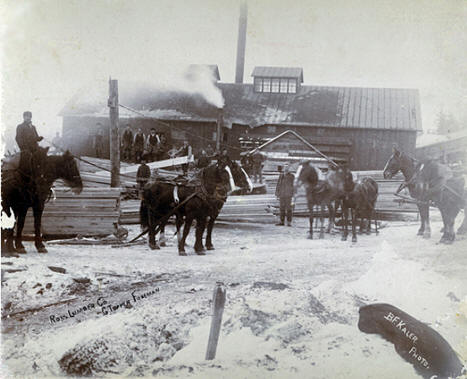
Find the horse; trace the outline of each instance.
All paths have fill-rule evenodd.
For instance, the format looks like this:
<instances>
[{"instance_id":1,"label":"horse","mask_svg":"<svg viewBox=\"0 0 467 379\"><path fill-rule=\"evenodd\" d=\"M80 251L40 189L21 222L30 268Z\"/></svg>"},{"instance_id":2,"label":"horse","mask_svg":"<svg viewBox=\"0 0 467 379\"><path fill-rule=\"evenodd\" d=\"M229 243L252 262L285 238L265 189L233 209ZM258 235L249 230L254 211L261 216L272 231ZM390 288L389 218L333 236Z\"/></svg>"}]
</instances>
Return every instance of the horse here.
<instances>
[{"instance_id":1,"label":"horse","mask_svg":"<svg viewBox=\"0 0 467 379\"><path fill-rule=\"evenodd\" d=\"M386 164L383 173L385 179L390 179L397 173L401 171L405 179L405 186L407 186L411 197L415 199L419 210L421 221L421 225L417 233L425 238L431 238L431 229L429 219L429 209L431 200L439 208L443 219L444 228L444 232L440 242L449 244L453 242L455 238L455 234L453 230L454 219L463 205L465 208L464 189L463 190L464 182L463 177L453 178L450 170L447 166L433 161L419 162L394 147L392 155Z\"/></svg>"},{"instance_id":2,"label":"horse","mask_svg":"<svg viewBox=\"0 0 467 379\"><path fill-rule=\"evenodd\" d=\"M432 160L420 164L414 178L415 181L419 182L424 190L422 194L421 201L427 202L432 201L440 211L444 225L442 230L443 234L441 238L440 243L452 244L455 239L454 222L460 210L465 207L464 190L464 186L465 182L463 177L453 177L452 172L447 166Z\"/></svg>"},{"instance_id":3,"label":"horse","mask_svg":"<svg viewBox=\"0 0 467 379\"><path fill-rule=\"evenodd\" d=\"M378 193L378 185L375 180L369 177L365 177L354 183L351 171L346 168L344 170L344 175L345 179L344 186L345 195L342 201L342 210L344 225L342 241L346 241L348 234L348 211L351 210L352 226L352 242L357 242L356 229L357 218L361 218L360 227L360 232L364 233L365 225L365 218L368 221L367 234L371 234L371 220L374 215L374 211ZM376 233L377 231L377 222L375 217Z\"/></svg>"},{"instance_id":4,"label":"horse","mask_svg":"<svg viewBox=\"0 0 467 379\"><path fill-rule=\"evenodd\" d=\"M251 192L253 189L253 185L248 175L242 166L231 160L225 168L230 170L231 177L233 178L233 186L231 180L230 185L230 191L234 191L236 187L244 188L248 188L248 192ZM207 224L206 243L206 250L214 250L214 247L212 243L212 231L216 220L227 198L228 193L226 193L224 197L214 200L214 202L210 208L209 220Z\"/></svg>"},{"instance_id":5,"label":"horse","mask_svg":"<svg viewBox=\"0 0 467 379\"><path fill-rule=\"evenodd\" d=\"M251 182L243 169L234 162L230 162L227 166L223 165L213 164L201 170L199 174L198 183L179 186L172 182L167 183L161 182L150 183L144 188L140 211L141 226L149 228L149 248L154 249L159 249L155 236L155 227L160 224L161 234L161 241L163 241L163 233L167 220L163 220L178 204L184 201L191 195L196 194L176 211L176 221L179 255L186 255L184 247L193 219L197 220L195 251L198 255L204 255L204 247L202 243L202 238L208 217L209 217L208 232L206 239L207 248L212 250L211 234L214 222L227 197L228 187L234 190L236 181L242 186L246 184L252 188ZM185 221L185 226L182 237L180 233L180 229ZM165 242L161 242L162 247Z\"/></svg>"},{"instance_id":6,"label":"horse","mask_svg":"<svg viewBox=\"0 0 467 379\"><path fill-rule=\"evenodd\" d=\"M43 243L41 235L41 220L45 203L50 198L52 184L58 179L62 179L67 186L71 187L73 193L78 194L82 191L83 186L79 171L78 166L71 153L67 151L62 155L47 155L48 148L39 148L32 156L33 170L29 171L19 167L15 169L2 166L2 207L5 213L10 216L12 210L16 220L16 227L17 227L14 248L12 238L7 242L8 250L12 253L17 252L22 254L26 253L25 247L22 243L22 233L28 208L32 207L34 217L35 247L39 253L47 253L47 249Z\"/></svg>"},{"instance_id":7,"label":"horse","mask_svg":"<svg viewBox=\"0 0 467 379\"><path fill-rule=\"evenodd\" d=\"M309 161L304 161L299 167L295 176L294 186L297 187L303 184L305 186L309 213L310 230L308 238L313 240L313 205L321 205L321 213L320 217L321 223L319 238L324 238L324 218L323 220L324 206L327 205L329 212L329 220L327 233L330 233L334 225L335 209L332 202L340 199L344 193L344 170L341 166L331 167L324 180L319 179L318 169L312 166Z\"/></svg>"}]
</instances>

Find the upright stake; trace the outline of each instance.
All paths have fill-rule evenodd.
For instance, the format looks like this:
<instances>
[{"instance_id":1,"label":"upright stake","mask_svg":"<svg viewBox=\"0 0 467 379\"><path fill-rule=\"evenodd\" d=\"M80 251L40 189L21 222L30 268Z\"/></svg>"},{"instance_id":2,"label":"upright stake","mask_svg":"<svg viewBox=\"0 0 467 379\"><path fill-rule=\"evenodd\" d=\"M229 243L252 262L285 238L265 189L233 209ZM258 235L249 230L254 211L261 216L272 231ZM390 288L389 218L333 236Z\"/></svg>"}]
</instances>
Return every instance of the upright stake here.
<instances>
[{"instance_id":1,"label":"upright stake","mask_svg":"<svg viewBox=\"0 0 467 379\"><path fill-rule=\"evenodd\" d=\"M118 81L116 80L109 79L109 97L108 102L110 122L110 151L111 173L111 187L120 187L120 168L119 133L118 128L119 118Z\"/></svg>"},{"instance_id":2,"label":"upright stake","mask_svg":"<svg viewBox=\"0 0 467 379\"><path fill-rule=\"evenodd\" d=\"M208 344L206 355L206 360L210 360L215 359L222 318L225 303L226 295L225 285L221 282L217 282L214 290L213 299L213 312L212 319Z\"/></svg>"}]
</instances>

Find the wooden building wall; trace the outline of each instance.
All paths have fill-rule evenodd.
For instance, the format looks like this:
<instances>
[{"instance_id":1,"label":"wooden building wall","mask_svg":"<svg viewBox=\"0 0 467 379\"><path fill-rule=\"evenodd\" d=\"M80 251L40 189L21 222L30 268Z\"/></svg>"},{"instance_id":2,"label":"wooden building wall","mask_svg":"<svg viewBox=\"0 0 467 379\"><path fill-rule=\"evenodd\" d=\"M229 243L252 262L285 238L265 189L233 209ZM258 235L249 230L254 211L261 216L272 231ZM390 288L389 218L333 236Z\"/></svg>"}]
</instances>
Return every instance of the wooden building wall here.
<instances>
[{"instance_id":1,"label":"wooden building wall","mask_svg":"<svg viewBox=\"0 0 467 379\"><path fill-rule=\"evenodd\" d=\"M215 150L216 140L216 122L172 121L163 121L164 124L152 119L138 118L120 119L119 126L121 135L128 122L134 134L140 127L146 136L150 133L151 128L155 128L158 134L165 134L169 145L181 146L185 137L189 141L193 148L194 153L197 154L201 149L205 148L210 144ZM93 148L93 140L98 130L97 122L101 122L104 133L104 157L109 158L110 149L109 142L109 131L110 123L108 118L90 117L63 117L63 141L65 146L77 155L95 156L95 152Z\"/></svg>"},{"instance_id":2,"label":"wooden building wall","mask_svg":"<svg viewBox=\"0 0 467 379\"><path fill-rule=\"evenodd\" d=\"M332 154L332 151L346 150L344 146L346 141L351 144L350 161L350 168L353 170L378 170L383 168L392 153L392 148L393 144L397 144L402 150L411 154L415 153L416 132L403 130L342 128L332 127L296 126L282 125L266 125L251 129L247 127L238 125L234 125L228 139L228 143L234 143L241 135L245 136L247 130L249 136L257 138L269 138L274 137L287 130L293 130L309 141L312 144L319 149L327 150L322 146L327 146L328 150L322 153Z\"/></svg>"}]
</instances>

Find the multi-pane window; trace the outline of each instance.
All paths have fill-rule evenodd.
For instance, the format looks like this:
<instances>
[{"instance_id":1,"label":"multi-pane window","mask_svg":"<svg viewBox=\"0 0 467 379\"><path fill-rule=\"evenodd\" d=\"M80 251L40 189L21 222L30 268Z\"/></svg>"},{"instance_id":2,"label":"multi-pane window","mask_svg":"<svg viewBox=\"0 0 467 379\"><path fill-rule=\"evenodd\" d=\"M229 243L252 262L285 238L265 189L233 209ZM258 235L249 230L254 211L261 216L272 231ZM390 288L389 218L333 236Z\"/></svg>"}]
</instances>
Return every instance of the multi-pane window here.
<instances>
[{"instance_id":1,"label":"multi-pane window","mask_svg":"<svg viewBox=\"0 0 467 379\"><path fill-rule=\"evenodd\" d=\"M273 78L259 77L254 77L254 92L277 93L297 93L297 79L285 78Z\"/></svg>"},{"instance_id":2,"label":"multi-pane window","mask_svg":"<svg viewBox=\"0 0 467 379\"><path fill-rule=\"evenodd\" d=\"M280 92L279 91L280 79L278 78L273 78L271 82L271 92L276 93Z\"/></svg>"},{"instance_id":3,"label":"multi-pane window","mask_svg":"<svg viewBox=\"0 0 467 379\"><path fill-rule=\"evenodd\" d=\"M288 82L288 92L291 93L296 93L296 88L297 84L296 79L289 79Z\"/></svg>"},{"instance_id":4,"label":"multi-pane window","mask_svg":"<svg viewBox=\"0 0 467 379\"><path fill-rule=\"evenodd\" d=\"M257 92L262 92L262 85L263 81L262 78L255 78L254 81L254 91Z\"/></svg>"}]
</instances>

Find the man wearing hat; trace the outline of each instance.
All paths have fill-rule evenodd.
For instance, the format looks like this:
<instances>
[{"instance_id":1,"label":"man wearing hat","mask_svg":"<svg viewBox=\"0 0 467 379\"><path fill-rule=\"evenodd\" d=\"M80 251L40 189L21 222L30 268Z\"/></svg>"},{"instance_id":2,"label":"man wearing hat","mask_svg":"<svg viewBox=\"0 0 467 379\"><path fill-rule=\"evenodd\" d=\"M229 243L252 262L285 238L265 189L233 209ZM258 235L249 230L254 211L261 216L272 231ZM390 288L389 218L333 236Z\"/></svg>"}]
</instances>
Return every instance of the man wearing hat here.
<instances>
[{"instance_id":1,"label":"man wearing hat","mask_svg":"<svg viewBox=\"0 0 467 379\"><path fill-rule=\"evenodd\" d=\"M287 225L292 227L292 199L294 195L294 181L295 177L289 170L289 164L284 164L283 174L279 168L280 174L276 189L275 195L279 198L280 204L280 221L277 225L284 225L285 218L287 215Z\"/></svg>"},{"instance_id":2,"label":"man wearing hat","mask_svg":"<svg viewBox=\"0 0 467 379\"><path fill-rule=\"evenodd\" d=\"M37 131L34 125L32 125L32 113L29 111L25 111L23 114L23 123L18 125L16 131L16 141L22 153L24 151L35 152L38 147L38 142L44 138L38 135Z\"/></svg>"},{"instance_id":3,"label":"man wearing hat","mask_svg":"<svg viewBox=\"0 0 467 379\"><path fill-rule=\"evenodd\" d=\"M44 138L41 136L39 136L35 127L32 123L32 113L29 111L25 111L23 114L23 123L18 125L16 131L16 141L19 147L21 152L20 161L20 166L24 173L28 176L33 175L33 154L39 150L38 142Z\"/></svg>"}]
</instances>

